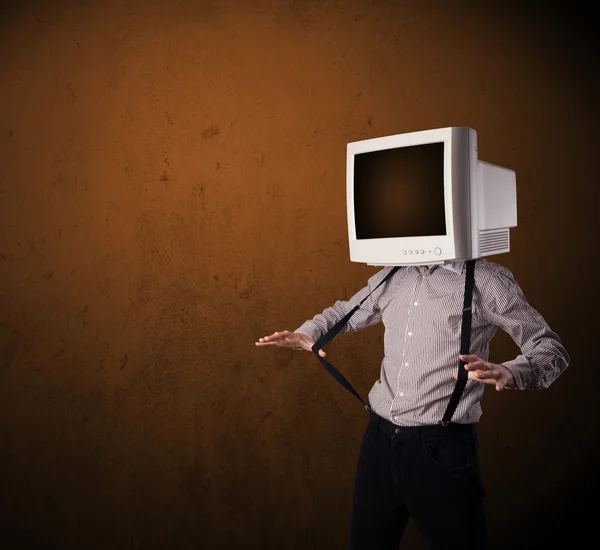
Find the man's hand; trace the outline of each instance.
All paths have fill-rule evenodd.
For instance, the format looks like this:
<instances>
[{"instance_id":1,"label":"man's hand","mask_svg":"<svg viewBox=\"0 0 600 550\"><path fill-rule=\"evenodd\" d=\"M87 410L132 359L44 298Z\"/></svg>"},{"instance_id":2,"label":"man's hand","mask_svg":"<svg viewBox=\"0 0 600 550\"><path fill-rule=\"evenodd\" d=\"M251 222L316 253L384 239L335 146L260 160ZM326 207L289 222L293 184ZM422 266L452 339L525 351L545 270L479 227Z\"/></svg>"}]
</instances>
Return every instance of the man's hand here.
<instances>
[{"instance_id":1,"label":"man's hand","mask_svg":"<svg viewBox=\"0 0 600 550\"><path fill-rule=\"evenodd\" d=\"M512 374L506 366L484 361L475 355L459 355L460 359L466 362L464 368L468 371L468 380L476 380L488 384L495 384L497 392L503 389L515 389L516 383ZM453 374L453 378L458 379L456 370Z\"/></svg>"},{"instance_id":2,"label":"man's hand","mask_svg":"<svg viewBox=\"0 0 600 550\"><path fill-rule=\"evenodd\" d=\"M308 351L312 351L312 347L315 342L308 336L302 333L291 332L286 330L281 332L276 332L271 335L260 338L255 344L258 346L274 345L293 348L300 347ZM325 357L326 354L322 349L318 351L321 357Z\"/></svg>"}]
</instances>

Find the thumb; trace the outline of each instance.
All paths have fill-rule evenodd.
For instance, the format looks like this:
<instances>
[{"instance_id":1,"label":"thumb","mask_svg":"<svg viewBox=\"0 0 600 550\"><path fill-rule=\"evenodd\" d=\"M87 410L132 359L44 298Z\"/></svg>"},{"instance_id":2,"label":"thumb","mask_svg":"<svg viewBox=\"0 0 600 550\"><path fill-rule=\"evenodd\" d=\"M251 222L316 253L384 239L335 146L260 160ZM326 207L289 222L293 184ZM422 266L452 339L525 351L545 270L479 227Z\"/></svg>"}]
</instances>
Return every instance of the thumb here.
<instances>
[{"instance_id":1,"label":"thumb","mask_svg":"<svg viewBox=\"0 0 600 550\"><path fill-rule=\"evenodd\" d=\"M301 335L300 337L304 342L307 346L306 350L311 351L312 351L313 345L314 347L315 342L312 338ZM326 356L326 352L321 349L319 350L319 354L322 358Z\"/></svg>"}]
</instances>

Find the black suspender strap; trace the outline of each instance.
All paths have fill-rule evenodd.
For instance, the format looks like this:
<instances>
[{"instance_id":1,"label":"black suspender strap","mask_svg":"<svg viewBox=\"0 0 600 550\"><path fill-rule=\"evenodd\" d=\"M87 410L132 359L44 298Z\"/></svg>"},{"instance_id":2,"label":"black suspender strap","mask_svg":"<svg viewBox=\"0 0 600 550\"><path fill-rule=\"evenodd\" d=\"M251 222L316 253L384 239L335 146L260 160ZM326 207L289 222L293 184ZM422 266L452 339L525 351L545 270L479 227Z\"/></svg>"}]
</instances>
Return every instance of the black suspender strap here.
<instances>
[{"instance_id":1,"label":"black suspender strap","mask_svg":"<svg viewBox=\"0 0 600 550\"><path fill-rule=\"evenodd\" d=\"M319 338L311 348L323 366L338 382L358 399L363 405L366 410L370 412L370 408L363 400L347 379L332 365L325 359L319 355L319 351L337 335L351 317L359 308L365 300L399 269L399 266L395 266L367 297L366 297L328 331Z\"/></svg>"},{"instance_id":2,"label":"black suspender strap","mask_svg":"<svg viewBox=\"0 0 600 550\"><path fill-rule=\"evenodd\" d=\"M460 354L465 355L469 353L470 345L472 322L472 298L474 283L474 274L475 260L469 260L466 264L466 274L464 300L461 331ZM453 416L468 380L468 373L464 367L466 362L459 358L459 363L457 379L455 386L446 410L440 423L445 426L449 425Z\"/></svg>"}]
</instances>

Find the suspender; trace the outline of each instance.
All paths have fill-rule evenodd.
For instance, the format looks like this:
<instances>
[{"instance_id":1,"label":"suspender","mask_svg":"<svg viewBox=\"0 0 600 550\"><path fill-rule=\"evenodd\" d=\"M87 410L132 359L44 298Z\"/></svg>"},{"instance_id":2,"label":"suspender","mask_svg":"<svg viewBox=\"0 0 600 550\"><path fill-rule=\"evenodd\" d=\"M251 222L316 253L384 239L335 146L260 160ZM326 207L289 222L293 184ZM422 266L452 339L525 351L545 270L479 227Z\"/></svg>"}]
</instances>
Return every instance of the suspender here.
<instances>
[{"instance_id":1,"label":"suspender","mask_svg":"<svg viewBox=\"0 0 600 550\"><path fill-rule=\"evenodd\" d=\"M318 354L319 350L333 339L340 331L350 318L359 308L368 297L399 269L399 266L395 266L388 274L367 297L366 297L328 331L317 340L311 349L315 354L325 368L340 384L361 401L366 410L370 412L370 408L363 400L347 379L332 365L325 359Z\"/></svg>"},{"instance_id":2,"label":"suspender","mask_svg":"<svg viewBox=\"0 0 600 550\"><path fill-rule=\"evenodd\" d=\"M365 300L383 284L401 267L396 265L386 276L367 297L366 297L330 329L317 340L313 346L312 350L326 370L346 389L356 397L370 414L371 409L363 400L347 379L332 365L324 358L319 355L319 351L337 335L350 318L360 307ZM472 320L472 296L474 285L474 273L475 259L466 261L466 275L462 321L461 332L460 353L464 355L469 354ZM459 364L457 381L446 410L440 423L444 426L448 426L460 400L468 379L468 372L463 368L466 363L460 359Z\"/></svg>"},{"instance_id":3,"label":"suspender","mask_svg":"<svg viewBox=\"0 0 600 550\"><path fill-rule=\"evenodd\" d=\"M474 272L475 260L468 260L466 267L466 277L461 331L460 354L465 355L469 353L472 323L472 298L474 283ZM461 359L459 363L457 379L455 386L444 415L441 424L445 426L449 424L458 404L468 380L468 373L464 367L466 363Z\"/></svg>"}]
</instances>

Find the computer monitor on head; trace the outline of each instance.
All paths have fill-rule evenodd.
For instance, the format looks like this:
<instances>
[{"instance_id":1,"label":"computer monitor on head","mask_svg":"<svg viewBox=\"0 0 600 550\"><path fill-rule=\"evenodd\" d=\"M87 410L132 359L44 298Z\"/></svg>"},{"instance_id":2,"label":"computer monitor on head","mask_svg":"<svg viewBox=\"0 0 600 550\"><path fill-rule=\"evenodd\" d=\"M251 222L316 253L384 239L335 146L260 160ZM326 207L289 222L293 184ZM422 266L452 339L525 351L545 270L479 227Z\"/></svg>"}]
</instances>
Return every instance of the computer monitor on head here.
<instances>
[{"instance_id":1,"label":"computer monitor on head","mask_svg":"<svg viewBox=\"0 0 600 550\"><path fill-rule=\"evenodd\" d=\"M465 127L445 128L401 134L349 143L347 147L347 201L350 260L375 266L392 265L419 265L441 263L450 260L466 260L509 251L509 228L516 227L516 177L514 171L478 160L476 131Z\"/></svg>"}]
</instances>

